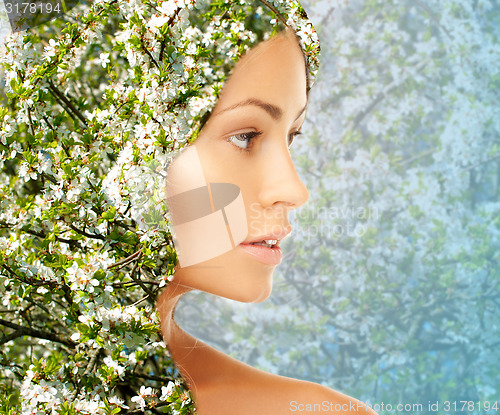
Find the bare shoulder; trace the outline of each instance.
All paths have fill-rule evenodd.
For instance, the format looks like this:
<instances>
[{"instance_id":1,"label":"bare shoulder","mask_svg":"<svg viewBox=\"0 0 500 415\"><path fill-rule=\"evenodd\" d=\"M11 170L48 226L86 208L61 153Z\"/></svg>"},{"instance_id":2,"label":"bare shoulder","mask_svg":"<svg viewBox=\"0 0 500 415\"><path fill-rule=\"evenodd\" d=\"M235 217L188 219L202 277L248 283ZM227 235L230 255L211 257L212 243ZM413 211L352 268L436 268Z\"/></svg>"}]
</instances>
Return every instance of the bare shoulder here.
<instances>
[{"instance_id":1,"label":"bare shoulder","mask_svg":"<svg viewBox=\"0 0 500 415\"><path fill-rule=\"evenodd\" d=\"M288 404L288 413L309 414L326 414L328 413L342 415L377 415L373 410L360 401L342 393L331 389L325 386L310 382L281 377L274 378L275 386L280 390L280 394Z\"/></svg>"},{"instance_id":2,"label":"bare shoulder","mask_svg":"<svg viewBox=\"0 0 500 415\"><path fill-rule=\"evenodd\" d=\"M226 356L218 356L217 363L217 376L213 373L207 378L211 381L192 386L198 415L280 415L303 414L369 415L378 415L361 402L344 394L321 385L310 382L289 378L261 371Z\"/></svg>"}]
</instances>

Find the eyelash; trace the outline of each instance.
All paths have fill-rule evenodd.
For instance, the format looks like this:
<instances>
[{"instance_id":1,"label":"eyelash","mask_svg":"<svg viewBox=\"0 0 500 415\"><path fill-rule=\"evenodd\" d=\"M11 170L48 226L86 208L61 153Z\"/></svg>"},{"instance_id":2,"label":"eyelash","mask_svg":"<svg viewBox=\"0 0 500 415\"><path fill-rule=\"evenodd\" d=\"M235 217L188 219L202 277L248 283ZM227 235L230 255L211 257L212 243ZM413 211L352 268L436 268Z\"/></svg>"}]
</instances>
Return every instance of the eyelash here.
<instances>
[{"instance_id":1,"label":"eyelash","mask_svg":"<svg viewBox=\"0 0 500 415\"><path fill-rule=\"evenodd\" d=\"M288 143L288 147L290 147L292 144L295 138L296 137L302 134L302 132L301 131L297 131L292 133L289 135Z\"/></svg>"},{"instance_id":2,"label":"eyelash","mask_svg":"<svg viewBox=\"0 0 500 415\"><path fill-rule=\"evenodd\" d=\"M238 150L247 152L250 151L252 145L253 139L261 135L262 133L263 132L251 131L250 132L246 132L238 134L235 134L228 137L227 140L235 146ZM246 148L241 147L232 140L233 138L241 142L245 142L246 140L247 146Z\"/></svg>"},{"instance_id":3,"label":"eyelash","mask_svg":"<svg viewBox=\"0 0 500 415\"><path fill-rule=\"evenodd\" d=\"M258 136L262 135L262 132L250 131L252 132L246 132L229 136L227 140L235 146L238 150L248 152L252 149L253 141ZM290 147L294 140L296 136L303 134L301 131L297 131L290 134L288 138L288 147ZM235 139L241 142L247 141L247 147L245 148L241 147L232 140Z\"/></svg>"}]
</instances>

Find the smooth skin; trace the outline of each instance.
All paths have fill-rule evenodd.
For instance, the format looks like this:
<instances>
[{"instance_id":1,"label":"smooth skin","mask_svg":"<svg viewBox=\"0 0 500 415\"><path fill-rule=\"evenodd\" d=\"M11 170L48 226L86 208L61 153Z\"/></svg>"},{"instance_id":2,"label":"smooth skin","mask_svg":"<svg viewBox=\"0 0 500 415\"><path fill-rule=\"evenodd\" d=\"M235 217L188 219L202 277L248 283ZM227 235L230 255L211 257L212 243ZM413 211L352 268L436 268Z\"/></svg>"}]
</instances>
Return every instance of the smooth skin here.
<instances>
[{"instance_id":1,"label":"smooth skin","mask_svg":"<svg viewBox=\"0 0 500 415\"><path fill-rule=\"evenodd\" d=\"M291 34L283 33L253 48L239 61L224 88L214 111L195 143L208 182L230 182L240 187L245 204L249 234L245 241L251 241L259 236L273 234L279 239L291 231L287 213L307 202L308 191L299 178L289 153L289 146L299 132L304 120L307 101L304 58L296 39ZM262 263L239 246L230 251L198 265L177 269L173 280L160 296L157 304L164 339L180 371L188 383L200 415L237 415L309 413L376 414L356 400L320 385L270 374L244 364L199 341L180 329L173 319L174 310L180 296L192 289L197 289L242 302L260 302L268 297L272 288L272 277L275 266ZM342 411L325 409L337 407Z\"/></svg>"}]
</instances>

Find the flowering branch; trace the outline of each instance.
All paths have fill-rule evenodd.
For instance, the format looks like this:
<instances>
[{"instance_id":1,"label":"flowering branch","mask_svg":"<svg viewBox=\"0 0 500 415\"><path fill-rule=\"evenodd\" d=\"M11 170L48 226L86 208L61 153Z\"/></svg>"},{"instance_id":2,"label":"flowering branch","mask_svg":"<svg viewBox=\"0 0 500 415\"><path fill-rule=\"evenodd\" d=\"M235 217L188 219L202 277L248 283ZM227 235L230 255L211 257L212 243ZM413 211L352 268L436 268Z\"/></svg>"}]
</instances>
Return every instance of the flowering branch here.
<instances>
[{"instance_id":1,"label":"flowering branch","mask_svg":"<svg viewBox=\"0 0 500 415\"><path fill-rule=\"evenodd\" d=\"M61 105L73 119L73 115L79 118L82 123L87 127L87 121L81 113L71 102L64 94L60 92L58 88L53 84L51 80L48 79L49 89L53 95L66 105Z\"/></svg>"},{"instance_id":2,"label":"flowering branch","mask_svg":"<svg viewBox=\"0 0 500 415\"><path fill-rule=\"evenodd\" d=\"M106 240L107 239L103 236L98 234L90 234L86 232L83 230L79 229L75 226L73 224L69 224L69 226L72 230L81 235L89 238L102 240Z\"/></svg>"},{"instance_id":3,"label":"flowering branch","mask_svg":"<svg viewBox=\"0 0 500 415\"><path fill-rule=\"evenodd\" d=\"M277 10L275 6L266 0L258 0L272 11L280 21L287 27L288 27L288 23L284 16Z\"/></svg>"},{"instance_id":4,"label":"flowering branch","mask_svg":"<svg viewBox=\"0 0 500 415\"><path fill-rule=\"evenodd\" d=\"M59 343L72 348L76 347L76 343L70 340L67 340L56 334L44 331L22 326L2 319L0 319L0 325L16 330L13 334L4 338L0 339L0 345L12 339L26 335L30 336Z\"/></svg>"},{"instance_id":5,"label":"flowering branch","mask_svg":"<svg viewBox=\"0 0 500 415\"><path fill-rule=\"evenodd\" d=\"M78 247L81 247L79 241L71 239L62 238L57 235L55 235L55 239L60 242L70 245ZM36 236L42 239L46 239L48 235L40 231L35 231L31 229L22 228L22 231L26 233L31 235ZM4 221L0 221L0 228L11 229L15 226Z\"/></svg>"},{"instance_id":6,"label":"flowering branch","mask_svg":"<svg viewBox=\"0 0 500 415\"><path fill-rule=\"evenodd\" d=\"M143 247L142 248L129 256L115 263L108 266L108 269L111 269L117 267L121 268L121 267L126 265L128 264L138 257L142 253Z\"/></svg>"}]
</instances>

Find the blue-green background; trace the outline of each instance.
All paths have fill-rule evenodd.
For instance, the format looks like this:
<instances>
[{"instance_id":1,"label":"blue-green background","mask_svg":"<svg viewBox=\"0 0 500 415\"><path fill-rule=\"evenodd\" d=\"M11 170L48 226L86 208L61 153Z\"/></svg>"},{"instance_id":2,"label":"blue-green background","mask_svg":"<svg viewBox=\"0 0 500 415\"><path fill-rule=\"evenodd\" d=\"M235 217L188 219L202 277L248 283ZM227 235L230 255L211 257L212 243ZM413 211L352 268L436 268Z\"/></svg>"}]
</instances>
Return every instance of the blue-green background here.
<instances>
[{"instance_id":1,"label":"blue-green background","mask_svg":"<svg viewBox=\"0 0 500 415\"><path fill-rule=\"evenodd\" d=\"M277 270L272 297L262 305L240 305L204 295L188 295L177 309L186 329L250 364L284 375L318 382L371 403L381 413L459 413L467 400L463 413L483 413L500 400L499 326L500 144L500 4L492 1L367 1L317 1L304 5L319 32L322 47L321 70L311 94L304 136L294 144L293 157L310 193L310 202L293 216L294 233L285 246L285 260ZM423 404L419 406L396 411L396 404Z\"/></svg>"}]
</instances>

